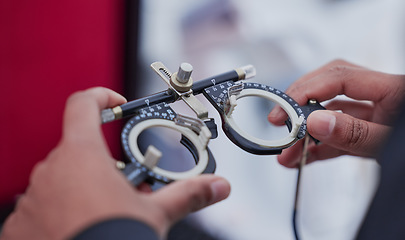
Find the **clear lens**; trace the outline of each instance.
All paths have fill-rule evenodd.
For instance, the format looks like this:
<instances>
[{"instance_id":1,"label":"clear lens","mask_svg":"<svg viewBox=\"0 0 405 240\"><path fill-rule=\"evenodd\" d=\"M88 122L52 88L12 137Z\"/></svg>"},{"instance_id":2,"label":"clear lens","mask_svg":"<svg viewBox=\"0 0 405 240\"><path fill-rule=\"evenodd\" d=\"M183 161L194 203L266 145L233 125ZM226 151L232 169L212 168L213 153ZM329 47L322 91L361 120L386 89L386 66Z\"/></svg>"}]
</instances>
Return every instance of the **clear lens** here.
<instances>
[{"instance_id":1,"label":"clear lens","mask_svg":"<svg viewBox=\"0 0 405 240\"><path fill-rule=\"evenodd\" d=\"M249 96L237 99L237 104L232 115L233 118L238 127L247 134L253 137L265 140L279 140L284 138L289 135L288 128L285 126L278 126L274 125L269 122L267 117L273 108L279 104L264 98L256 96Z\"/></svg>"},{"instance_id":2,"label":"clear lens","mask_svg":"<svg viewBox=\"0 0 405 240\"><path fill-rule=\"evenodd\" d=\"M152 145L162 152L162 156L159 161L157 165L160 168L168 171L177 172L182 172L187 171L195 167L196 165L194 158L190 151L184 146L181 143L182 134L179 132L170 128L164 127L153 127L143 130L138 139L138 144L139 148L143 155L145 155L146 150L149 145Z\"/></svg>"}]
</instances>

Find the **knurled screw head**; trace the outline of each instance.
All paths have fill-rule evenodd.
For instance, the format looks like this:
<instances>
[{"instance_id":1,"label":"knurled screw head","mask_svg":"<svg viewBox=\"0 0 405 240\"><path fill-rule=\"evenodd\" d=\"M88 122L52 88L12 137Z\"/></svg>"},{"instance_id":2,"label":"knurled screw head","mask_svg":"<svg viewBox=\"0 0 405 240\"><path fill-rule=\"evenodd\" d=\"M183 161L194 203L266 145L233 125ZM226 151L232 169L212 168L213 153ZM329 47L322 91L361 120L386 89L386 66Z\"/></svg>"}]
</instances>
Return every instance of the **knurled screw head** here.
<instances>
[{"instance_id":1,"label":"knurled screw head","mask_svg":"<svg viewBox=\"0 0 405 240\"><path fill-rule=\"evenodd\" d=\"M191 74L193 70L193 68L191 64L187 63L181 63L181 64L177 73L176 80L181 83L186 83L190 80Z\"/></svg>"}]
</instances>

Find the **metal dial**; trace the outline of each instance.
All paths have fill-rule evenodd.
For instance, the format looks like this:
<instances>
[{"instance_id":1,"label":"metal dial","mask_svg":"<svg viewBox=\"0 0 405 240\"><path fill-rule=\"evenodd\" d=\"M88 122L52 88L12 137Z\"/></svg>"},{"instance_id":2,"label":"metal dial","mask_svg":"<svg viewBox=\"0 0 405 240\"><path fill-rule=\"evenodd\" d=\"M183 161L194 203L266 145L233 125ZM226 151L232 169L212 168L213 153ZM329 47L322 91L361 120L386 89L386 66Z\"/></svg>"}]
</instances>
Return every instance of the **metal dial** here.
<instances>
[{"instance_id":1,"label":"metal dial","mask_svg":"<svg viewBox=\"0 0 405 240\"><path fill-rule=\"evenodd\" d=\"M304 137L306 133L306 111L304 111L305 106L301 106L290 97L281 91L272 87L263 84L246 82L235 83L230 81L204 89L204 94L207 98L216 108L219 112L222 118L224 131L231 141L243 149L251 153L258 154L276 154L281 152L281 150L292 145L298 140ZM283 139L275 141L268 141L256 138L244 132L234 121L232 117L232 113L233 109L236 105L236 100L247 96L257 96L266 98L280 105L287 113L291 122L292 129L291 127L290 135Z\"/></svg>"},{"instance_id":2,"label":"metal dial","mask_svg":"<svg viewBox=\"0 0 405 240\"><path fill-rule=\"evenodd\" d=\"M122 130L121 139L124 151L131 164L127 164L131 170L124 169L125 174L135 179L139 176L143 178L151 178L166 183L176 180L187 178L207 172L213 172L215 169L215 161L207 146L208 141L211 136L210 132L205 125L199 128L192 125L188 126L181 122L184 118L176 114L167 103L160 103L140 110L138 114L128 121ZM183 138L181 142L191 152L195 159L196 163L195 167L187 171L181 172L174 172L163 169L155 165L149 166L139 148L137 143L137 139L141 132L152 127L164 127L171 128L181 133ZM133 180L136 182L140 180ZM180 121L181 123L176 123Z\"/></svg>"}]
</instances>

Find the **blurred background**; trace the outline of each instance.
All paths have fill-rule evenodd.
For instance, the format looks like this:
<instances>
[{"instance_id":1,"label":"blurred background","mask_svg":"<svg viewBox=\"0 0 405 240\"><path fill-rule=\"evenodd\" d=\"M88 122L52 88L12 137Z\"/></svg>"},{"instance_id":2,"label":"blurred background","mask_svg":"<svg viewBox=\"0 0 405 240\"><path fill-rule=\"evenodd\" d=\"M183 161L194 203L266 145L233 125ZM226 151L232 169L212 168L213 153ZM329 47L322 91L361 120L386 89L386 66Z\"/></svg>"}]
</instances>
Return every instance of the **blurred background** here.
<instances>
[{"instance_id":1,"label":"blurred background","mask_svg":"<svg viewBox=\"0 0 405 240\"><path fill-rule=\"evenodd\" d=\"M194 66L193 79L200 79L248 64L253 64L257 71L256 77L250 81L263 83L284 90L300 76L321 66L334 59L339 58L373 69L393 73L401 73L405 64L403 40L405 36L404 20L405 2L398 0L323 0L253 1L231 0L183 1L148 0L141 3L140 62L145 66L154 61L162 61L173 71L177 70L179 63L186 61ZM232 193L227 200L193 215L190 221L220 239L294 239L291 224L291 220L297 170L286 169L278 164L275 156L254 156L243 151L232 144L221 131L218 139L212 140L209 146L217 161L217 174L226 177L232 183ZM372 196L378 177L378 166L374 161L347 156L332 160L313 163L304 168L303 174L298 226L302 239L353 239ZM142 92L151 93L165 87L163 82L149 69L142 67ZM265 104L256 103L252 108L244 108L243 114L237 117L251 119L252 115L264 118L268 111ZM252 123L258 130L270 135L277 134L265 125ZM211 115L220 121L216 112L212 111Z\"/></svg>"},{"instance_id":2,"label":"blurred background","mask_svg":"<svg viewBox=\"0 0 405 240\"><path fill-rule=\"evenodd\" d=\"M400 0L306 0L267 1L217 0L191 1L180 0L98 1L0 0L0 90L4 100L0 105L5 110L0 121L0 203L1 217L5 217L12 208L16 196L24 191L33 165L45 157L48 151L56 145L60 135L61 118L66 97L75 91L98 85L109 87L125 95L129 100L164 90L168 86L148 67L153 61L162 61L173 73L183 61L194 65L193 80L197 81L250 63L256 67L257 75L252 81L266 84L284 90L300 76L321 66L334 59L339 58L376 70L392 73L404 73L405 59L405 27L405 2ZM292 228L292 213L297 170L284 168L278 164L275 156L253 156L234 146L220 130L219 138L211 141L209 146L217 162L217 173L231 181L232 193L227 200L191 215L171 231L170 239L294 239ZM378 165L372 160L345 156L332 160L313 163L304 168L302 183L298 226L302 239L353 239L374 192L378 177ZM118 135L123 122L105 126L106 136L115 157L122 158ZM252 116L266 117L269 105L260 101L238 113L240 121L250 122ZM255 131L270 135L280 134L264 122L249 124L257 127ZM214 109L207 103L210 113L220 127L220 119Z\"/></svg>"}]
</instances>

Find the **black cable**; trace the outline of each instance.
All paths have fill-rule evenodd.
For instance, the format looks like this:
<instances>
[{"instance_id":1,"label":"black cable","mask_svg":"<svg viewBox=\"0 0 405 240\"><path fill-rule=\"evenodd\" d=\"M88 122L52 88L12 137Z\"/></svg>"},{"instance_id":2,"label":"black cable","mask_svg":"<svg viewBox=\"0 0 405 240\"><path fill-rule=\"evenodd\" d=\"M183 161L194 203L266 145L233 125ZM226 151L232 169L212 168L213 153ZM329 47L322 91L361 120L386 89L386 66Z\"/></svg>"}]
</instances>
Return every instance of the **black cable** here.
<instances>
[{"instance_id":1,"label":"black cable","mask_svg":"<svg viewBox=\"0 0 405 240\"><path fill-rule=\"evenodd\" d=\"M299 190L301 175L301 163L300 166L298 170L297 181L296 185L296 189L294 205L292 220L292 224L294 233L295 239L298 240L300 239L297 226L297 220L298 204L299 194Z\"/></svg>"},{"instance_id":2,"label":"black cable","mask_svg":"<svg viewBox=\"0 0 405 240\"><path fill-rule=\"evenodd\" d=\"M295 208L293 211L293 216L292 221L293 221L292 225L293 223L293 228L295 239L298 240L300 239L298 232L297 225L296 217L297 215L297 211Z\"/></svg>"},{"instance_id":3,"label":"black cable","mask_svg":"<svg viewBox=\"0 0 405 240\"><path fill-rule=\"evenodd\" d=\"M301 178L303 166L306 164L307 156L307 150L310 138L308 134L305 137L301 159L299 164L297 177L296 188L295 196L293 213L292 218L292 223L294 234L296 240L299 240L300 238L298 230L297 217L298 210L299 194Z\"/></svg>"}]
</instances>

